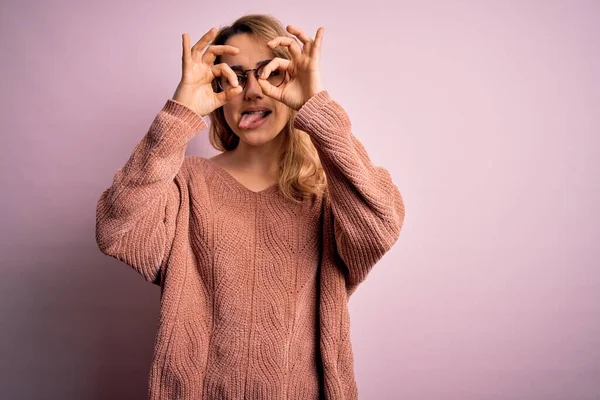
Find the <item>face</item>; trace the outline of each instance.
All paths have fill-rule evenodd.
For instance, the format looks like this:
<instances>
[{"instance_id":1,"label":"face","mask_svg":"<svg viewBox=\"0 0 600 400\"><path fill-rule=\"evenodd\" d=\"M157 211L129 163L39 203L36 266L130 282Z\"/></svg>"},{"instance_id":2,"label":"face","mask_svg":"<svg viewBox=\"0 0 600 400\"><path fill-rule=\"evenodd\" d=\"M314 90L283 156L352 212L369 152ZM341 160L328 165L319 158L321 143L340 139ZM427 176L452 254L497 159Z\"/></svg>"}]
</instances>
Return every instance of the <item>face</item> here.
<instances>
[{"instance_id":1,"label":"face","mask_svg":"<svg viewBox=\"0 0 600 400\"><path fill-rule=\"evenodd\" d=\"M260 146L268 143L277 138L289 120L290 110L286 105L265 95L258 84L253 72L249 72L244 90L223 107L225 119L229 126L239 136L240 141L252 146ZM223 55L220 61L232 67L239 67L239 69L233 69L236 74L244 74L240 71L257 68L275 56L270 48L264 43L259 42L248 34L238 34L229 38L225 44L237 47L241 51L236 55ZM257 108L266 112L252 112L252 108Z\"/></svg>"}]
</instances>

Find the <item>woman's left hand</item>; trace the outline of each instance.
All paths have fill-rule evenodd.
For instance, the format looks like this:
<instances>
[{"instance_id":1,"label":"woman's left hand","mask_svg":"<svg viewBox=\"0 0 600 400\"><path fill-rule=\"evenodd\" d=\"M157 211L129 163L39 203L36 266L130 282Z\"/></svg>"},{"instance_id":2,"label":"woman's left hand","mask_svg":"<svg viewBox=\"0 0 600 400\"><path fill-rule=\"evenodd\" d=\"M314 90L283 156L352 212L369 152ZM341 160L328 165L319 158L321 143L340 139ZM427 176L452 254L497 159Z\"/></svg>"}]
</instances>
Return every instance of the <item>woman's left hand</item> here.
<instances>
[{"instance_id":1,"label":"woman's left hand","mask_svg":"<svg viewBox=\"0 0 600 400\"><path fill-rule=\"evenodd\" d=\"M272 49L278 46L287 46L291 54L291 60L276 57L264 67L260 78L258 82L263 92L268 96L285 104L295 110L299 110L306 101L322 90L320 70L320 59L321 45L324 29L322 27L318 29L314 40L300 30L289 24L287 31L297 37L303 44L302 49L294 37L277 37L266 44ZM289 79L278 87L271 85L266 79L271 72L277 70L287 72Z\"/></svg>"}]
</instances>

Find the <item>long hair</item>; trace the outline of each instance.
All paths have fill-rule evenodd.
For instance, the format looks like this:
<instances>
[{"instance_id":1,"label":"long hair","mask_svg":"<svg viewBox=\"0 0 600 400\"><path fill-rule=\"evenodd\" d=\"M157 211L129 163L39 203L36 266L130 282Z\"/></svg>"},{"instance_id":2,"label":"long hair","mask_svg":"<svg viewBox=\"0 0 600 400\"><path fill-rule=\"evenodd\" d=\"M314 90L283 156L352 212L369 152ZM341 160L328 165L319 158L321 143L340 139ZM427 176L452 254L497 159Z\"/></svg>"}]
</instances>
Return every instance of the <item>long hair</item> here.
<instances>
[{"instance_id":1,"label":"long hair","mask_svg":"<svg viewBox=\"0 0 600 400\"><path fill-rule=\"evenodd\" d=\"M288 199L298 202L314 194L321 195L326 185L326 178L316 149L307 133L294 128L293 123L296 111L291 109L288 122L280 134L284 136L280 156L278 162L278 186L281 193ZM223 45L231 37L238 34L247 34L260 41L267 42L278 36L290 36L279 21L273 16L261 14L248 14L236 20L232 25L221 28L213 41L212 45ZM221 151L227 151L235 149L238 145L240 139L226 123L222 106L210 114L211 125L209 132L209 141L214 148ZM292 59L287 48L278 47L273 50L275 56L287 59ZM219 64L222 58L218 55L214 64ZM218 91L216 81L213 81L213 90Z\"/></svg>"}]
</instances>

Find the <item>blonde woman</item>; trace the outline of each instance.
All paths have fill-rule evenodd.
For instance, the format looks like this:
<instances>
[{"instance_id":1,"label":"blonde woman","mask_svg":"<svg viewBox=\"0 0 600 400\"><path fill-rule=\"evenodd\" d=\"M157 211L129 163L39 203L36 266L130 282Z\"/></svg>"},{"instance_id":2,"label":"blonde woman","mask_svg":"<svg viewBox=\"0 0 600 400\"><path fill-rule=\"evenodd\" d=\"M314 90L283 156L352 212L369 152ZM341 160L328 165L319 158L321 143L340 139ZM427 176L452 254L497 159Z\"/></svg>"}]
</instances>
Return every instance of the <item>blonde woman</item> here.
<instances>
[{"instance_id":1,"label":"blonde woman","mask_svg":"<svg viewBox=\"0 0 600 400\"><path fill-rule=\"evenodd\" d=\"M183 34L182 77L172 99L168 99L124 167L116 172L111 187L102 193L97 205L96 238L101 251L128 264L150 282L161 286L161 310L149 380L150 399L357 399L347 302L352 293L398 238L404 219L404 201L386 169L373 165L361 143L352 135L350 121L342 106L330 98L321 81L319 61L324 30L320 28L313 38L294 26L283 28L277 19L267 15L246 15L221 30L211 29L191 48L188 34ZM207 126L204 117L211 118L209 140L221 153L212 158L184 155L188 141Z\"/></svg>"}]
</instances>

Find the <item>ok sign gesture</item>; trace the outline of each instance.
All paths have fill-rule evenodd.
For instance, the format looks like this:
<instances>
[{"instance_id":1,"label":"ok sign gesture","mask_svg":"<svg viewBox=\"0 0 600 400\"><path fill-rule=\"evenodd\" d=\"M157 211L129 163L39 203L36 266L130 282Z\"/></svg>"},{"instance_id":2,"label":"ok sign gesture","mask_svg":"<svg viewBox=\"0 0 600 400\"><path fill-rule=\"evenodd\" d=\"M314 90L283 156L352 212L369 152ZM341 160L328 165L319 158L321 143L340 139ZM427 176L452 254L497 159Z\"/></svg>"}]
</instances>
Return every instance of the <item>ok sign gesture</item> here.
<instances>
[{"instance_id":1,"label":"ok sign gesture","mask_svg":"<svg viewBox=\"0 0 600 400\"><path fill-rule=\"evenodd\" d=\"M295 110L299 110L305 102L322 89L320 70L320 62L321 44L324 31L322 27L318 29L314 40L296 27L289 25L286 30L297 37L303 44L302 49L294 37L281 36L275 38L266 44L273 49L278 46L284 46L288 48L292 58L289 60L277 57L272 60L264 67L258 82L264 94L285 104ZM270 84L266 79L270 73L276 70L287 72L289 79L284 85L277 87Z\"/></svg>"},{"instance_id":2,"label":"ok sign gesture","mask_svg":"<svg viewBox=\"0 0 600 400\"><path fill-rule=\"evenodd\" d=\"M194 46L190 48L190 38L185 32L182 36L183 47L182 60L182 75L181 80L172 98L193 110L199 115L204 116L225 104L242 92L242 88L239 84L236 76L232 69L225 63L212 65L218 56L228 54L235 55L239 53L239 48L227 45L209 45L216 35L217 31L214 27L204 34ZM231 85L229 89L218 93L214 92L211 85L213 80L220 77L225 77Z\"/></svg>"}]
</instances>

